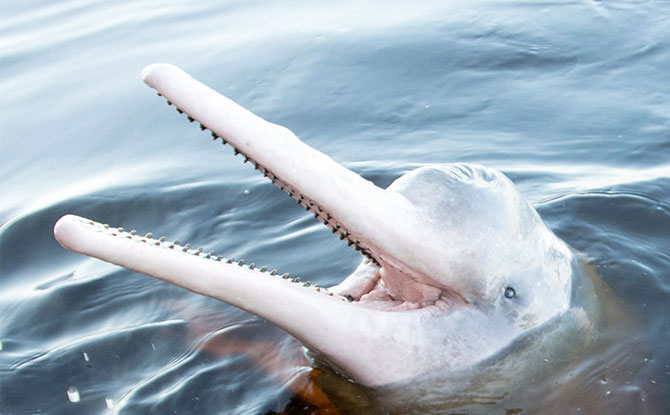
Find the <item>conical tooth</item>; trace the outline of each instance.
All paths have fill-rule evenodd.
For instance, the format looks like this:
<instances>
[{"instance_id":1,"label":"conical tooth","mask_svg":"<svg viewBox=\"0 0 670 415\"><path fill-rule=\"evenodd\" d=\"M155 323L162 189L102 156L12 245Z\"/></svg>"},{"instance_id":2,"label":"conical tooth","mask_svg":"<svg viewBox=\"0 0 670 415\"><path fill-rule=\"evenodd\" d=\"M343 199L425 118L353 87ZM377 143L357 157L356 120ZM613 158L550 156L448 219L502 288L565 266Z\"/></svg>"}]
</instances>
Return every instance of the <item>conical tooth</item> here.
<instances>
[{"instance_id":1,"label":"conical tooth","mask_svg":"<svg viewBox=\"0 0 670 415\"><path fill-rule=\"evenodd\" d=\"M308 287L312 284L310 283L312 282L308 281L304 283L303 284L304 287Z\"/></svg>"},{"instance_id":2,"label":"conical tooth","mask_svg":"<svg viewBox=\"0 0 670 415\"><path fill-rule=\"evenodd\" d=\"M203 131L207 128L201 123L199 125L200 130Z\"/></svg>"},{"instance_id":3,"label":"conical tooth","mask_svg":"<svg viewBox=\"0 0 670 415\"><path fill-rule=\"evenodd\" d=\"M234 258L228 258L226 261L226 263L231 264L234 262Z\"/></svg>"},{"instance_id":4,"label":"conical tooth","mask_svg":"<svg viewBox=\"0 0 670 415\"><path fill-rule=\"evenodd\" d=\"M187 118L189 122L193 122L195 120L190 116L191 115L187 116Z\"/></svg>"},{"instance_id":5,"label":"conical tooth","mask_svg":"<svg viewBox=\"0 0 670 415\"><path fill-rule=\"evenodd\" d=\"M165 236L161 236L159 239L160 242L165 242L166 238Z\"/></svg>"},{"instance_id":6,"label":"conical tooth","mask_svg":"<svg viewBox=\"0 0 670 415\"><path fill-rule=\"evenodd\" d=\"M131 236L132 235L136 235L136 229L135 231L134 229L130 231Z\"/></svg>"},{"instance_id":7,"label":"conical tooth","mask_svg":"<svg viewBox=\"0 0 670 415\"><path fill-rule=\"evenodd\" d=\"M179 114L183 114L183 110L181 110L181 109L177 107L176 109Z\"/></svg>"},{"instance_id":8,"label":"conical tooth","mask_svg":"<svg viewBox=\"0 0 670 415\"><path fill-rule=\"evenodd\" d=\"M245 264L244 260L239 260L237 264L240 266L241 266Z\"/></svg>"},{"instance_id":9,"label":"conical tooth","mask_svg":"<svg viewBox=\"0 0 670 415\"><path fill-rule=\"evenodd\" d=\"M283 280L284 279L288 279L290 276L290 274L288 273L286 273L282 275Z\"/></svg>"},{"instance_id":10,"label":"conical tooth","mask_svg":"<svg viewBox=\"0 0 670 415\"><path fill-rule=\"evenodd\" d=\"M263 266L260 268L260 272L266 272L267 270L267 266Z\"/></svg>"},{"instance_id":11,"label":"conical tooth","mask_svg":"<svg viewBox=\"0 0 670 415\"><path fill-rule=\"evenodd\" d=\"M249 269L253 270L254 268L255 270L255 263L251 263L249 266Z\"/></svg>"},{"instance_id":12,"label":"conical tooth","mask_svg":"<svg viewBox=\"0 0 670 415\"><path fill-rule=\"evenodd\" d=\"M147 238L151 238L152 237L152 233L151 232L147 232L149 233L146 233L145 237Z\"/></svg>"},{"instance_id":13,"label":"conical tooth","mask_svg":"<svg viewBox=\"0 0 670 415\"><path fill-rule=\"evenodd\" d=\"M274 270L271 270L270 275L275 275L277 274L277 270L276 269L272 269Z\"/></svg>"},{"instance_id":14,"label":"conical tooth","mask_svg":"<svg viewBox=\"0 0 670 415\"><path fill-rule=\"evenodd\" d=\"M172 242L176 245L180 244L179 243L179 240L177 239L176 239Z\"/></svg>"},{"instance_id":15,"label":"conical tooth","mask_svg":"<svg viewBox=\"0 0 670 415\"><path fill-rule=\"evenodd\" d=\"M170 100L168 100L166 101L168 106L171 106L172 104Z\"/></svg>"}]
</instances>

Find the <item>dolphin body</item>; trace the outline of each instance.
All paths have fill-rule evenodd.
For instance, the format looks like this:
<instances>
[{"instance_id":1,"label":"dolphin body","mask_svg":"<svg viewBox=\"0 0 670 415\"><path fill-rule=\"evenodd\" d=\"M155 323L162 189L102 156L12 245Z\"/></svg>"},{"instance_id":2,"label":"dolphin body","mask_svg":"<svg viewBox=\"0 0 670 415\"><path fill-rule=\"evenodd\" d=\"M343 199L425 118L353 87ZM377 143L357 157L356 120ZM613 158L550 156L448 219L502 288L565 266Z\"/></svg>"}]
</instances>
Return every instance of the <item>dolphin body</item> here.
<instances>
[{"instance_id":1,"label":"dolphin body","mask_svg":"<svg viewBox=\"0 0 670 415\"><path fill-rule=\"evenodd\" d=\"M152 64L143 70L143 81L214 136L233 146L239 154L361 254L364 260L352 274L337 285L328 289L289 279L263 268L241 264L167 241L139 235L73 215L63 216L54 227L55 237L65 248L113 263L234 305L276 324L304 344L315 361L360 384L382 389L396 385L439 384L440 393L470 388L487 380L488 385L522 377L528 386L534 380L532 365L554 371L570 356L578 356L604 316L597 302L597 285L587 275L575 254L544 225L536 211L524 200L510 180L499 172L479 165L451 164L421 167L395 180L386 190L379 187L302 142L287 128L265 121L170 64Z\"/></svg>"}]
</instances>

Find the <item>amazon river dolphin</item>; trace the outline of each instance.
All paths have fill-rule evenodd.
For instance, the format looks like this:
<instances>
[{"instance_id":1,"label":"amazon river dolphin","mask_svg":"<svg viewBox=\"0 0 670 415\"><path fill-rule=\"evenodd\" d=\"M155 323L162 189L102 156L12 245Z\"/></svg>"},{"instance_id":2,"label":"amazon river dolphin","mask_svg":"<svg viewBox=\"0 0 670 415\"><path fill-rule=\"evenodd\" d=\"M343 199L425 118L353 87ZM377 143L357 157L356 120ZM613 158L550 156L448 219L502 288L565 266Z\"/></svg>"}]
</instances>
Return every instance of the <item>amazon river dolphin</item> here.
<instances>
[{"instance_id":1,"label":"amazon river dolphin","mask_svg":"<svg viewBox=\"0 0 670 415\"><path fill-rule=\"evenodd\" d=\"M448 164L421 167L398 178L384 190L304 143L286 128L265 121L170 64L152 64L143 70L143 80L216 139L221 139L290 196L362 255L362 262L352 274L336 286L325 288L294 280L267 269L244 264L165 240L144 236L68 214L55 224L55 237L65 248L134 270L233 305L276 324L304 344L317 365L325 365L356 383L379 388L431 379L452 379L444 384L453 390L480 382L481 374L496 368L495 381L534 372L529 367L547 365L577 352L599 318L594 285L571 249L546 227L535 210L501 172L475 164Z\"/></svg>"}]
</instances>

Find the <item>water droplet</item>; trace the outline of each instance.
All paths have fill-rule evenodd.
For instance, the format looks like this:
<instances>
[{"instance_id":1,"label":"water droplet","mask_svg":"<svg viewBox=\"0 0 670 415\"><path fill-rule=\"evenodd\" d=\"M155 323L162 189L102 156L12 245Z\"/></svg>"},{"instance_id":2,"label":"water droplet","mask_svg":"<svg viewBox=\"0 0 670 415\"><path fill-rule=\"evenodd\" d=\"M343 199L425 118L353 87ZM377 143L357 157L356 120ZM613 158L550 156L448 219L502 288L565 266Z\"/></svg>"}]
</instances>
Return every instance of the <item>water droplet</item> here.
<instances>
[{"instance_id":1,"label":"water droplet","mask_svg":"<svg viewBox=\"0 0 670 415\"><path fill-rule=\"evenodd\" d=\"M0 341L0 351L4 350L3 349L3 345L1 339Z\"/></svg>"},{"instance_id":2,"label":"water droplet","mask_svg":"<svg viewBox=\"0 0 670 415\"><path fill-rule=\"evenodd\" d=\"M110 409L112 409L114 407L114 403L112 398L105 398L105 402L107 407Z\"/></svg>"},{"instance_id":3,"label":"water droplet","mask_svg":"<svg viewBox=\"0 0 670 415\"><path fill-rule=\"evenodd\" d=\"M72 386L67 390L67 394L69 401L75 403L80 401L80 396L79 392L77 388L73 386Z\"/></svg>"},{"instance_id":4,"label":"water droplet","mask_svg":"<svg viewBox=\"0 0 670 415\"><path fill-rule=\"evenodd\" d=\"M250 193L251 192L247 189L246 188L243 192L244 195L249 195Z\"/></svg>"},{"instance_id":5,"label":"water droplet","mask_svg":"<svg viewBox=\"0 0 670 415\"><path fill-rule=\"evenodd\" d=\"M90 361L90 359L87 353L85 352L84 351L83 356L85 361L88 362Z\"/></svg>"},{"instance_id":6,"label":"water droplet","mask_svg":"<svg viewBox=\"0 0 670 415\"><path fill-rule=\"evenodd\" d=\"M605 392L606 397L607 396L610 396L611 394L611 390L610 392L609 390Z\"/></svg>"}]
</instances>

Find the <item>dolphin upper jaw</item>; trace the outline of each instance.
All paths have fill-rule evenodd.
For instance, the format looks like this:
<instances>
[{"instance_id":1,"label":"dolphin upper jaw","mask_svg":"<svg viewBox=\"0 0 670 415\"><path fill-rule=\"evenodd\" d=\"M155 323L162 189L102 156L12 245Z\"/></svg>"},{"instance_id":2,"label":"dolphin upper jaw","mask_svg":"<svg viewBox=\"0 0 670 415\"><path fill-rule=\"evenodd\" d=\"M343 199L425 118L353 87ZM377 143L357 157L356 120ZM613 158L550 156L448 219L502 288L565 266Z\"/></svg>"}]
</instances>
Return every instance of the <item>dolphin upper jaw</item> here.
<instances>
[{"instance_id":1,"label":"dolphin upper jaw","mask_svg":"<svg viewBox=\"0 0 670 415\"><path fill-rule=\"evenodd\" d=\"M205 86L180 69L166 64L153 64L143 70L143 80L214 137L224 140L265 176L365 257L357 269L337 286L325 289L285 278L262 269L234 263L179 245L137 235L71 215L62 218L55 227L56 239L67 248L167 281L192 291L216 298L262 317L286 330L343 374L363 384L376 385L404 382L435 370L459 372L489 358L527 329L516 321L529 297L525 288L546 298L556 297L549 311L527 311L524 322L537 325L563 311L569 300L569 251L550 231L535 227L537 214L514 194L511 202L499 202L496 192L490 199L464 193L459 200L460 180L476 188L500 181L501 192L509 190L510 182L496 173L476 167L423 168L402 177L387 189L382 189L297 139L288 129L269 123ZM490 211L507 212L518 204L531 225L518 234L540 232L542 244L556 245L554 261L547 266L554 275L545 286L531 284L510 265L489 260L508 247L492 238L493 246L485 246L487 232L518 240L516 219L482 230L469 227L468 216L489 218ZM432 186L434 178L444 178L450 187L445 192L425 191L442 197L436 205L418 206L425 196L412 184L424 180ZM518 297L507 299L503 296L510 283L520 292ZM529 270L546 254L520 258L530 262ZM480 250L488 265L481 265L471 257ZM444 221L449 227L435 230Z\"/></svg>"}]
</instances>

